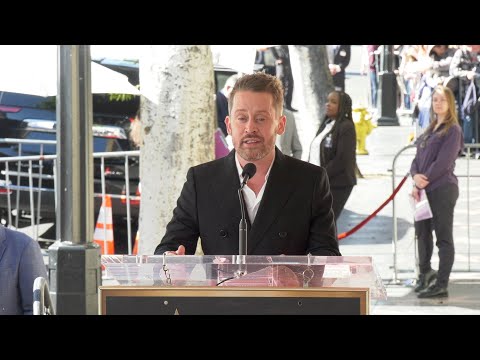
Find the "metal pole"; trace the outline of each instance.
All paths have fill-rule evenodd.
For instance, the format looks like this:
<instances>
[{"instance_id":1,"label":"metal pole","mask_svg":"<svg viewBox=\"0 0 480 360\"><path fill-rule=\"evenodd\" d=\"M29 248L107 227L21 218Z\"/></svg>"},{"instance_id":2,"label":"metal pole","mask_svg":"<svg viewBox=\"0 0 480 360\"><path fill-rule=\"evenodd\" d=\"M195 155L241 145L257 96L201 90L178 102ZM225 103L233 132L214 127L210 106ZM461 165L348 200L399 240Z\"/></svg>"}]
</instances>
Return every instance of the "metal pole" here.
<instances>
[{"instance_id":1,"label":"metal pole","mask_svg":"<svg viewBox=\"0 0 480 360\"><path fill-rule=\"evenodd\" d=\"M397 266L397 251L398 235L396 211L396 207L395 196L392 200L392 209L393 231L392 237L393 259L393 282L398 283L399 281L397 275L398 271ZM408 145L401 149L394 157L392 164L392 192L396 191L395 190L395 181L396 173L395 169L397 158L406 150L415 147L414 145Z\"/></svg>"},{"instance_id":2,"label":"metal pole","mask_svg":"<svg viewBox=\"0 0 480 360\"><path fill-rule=\"evenodd\" d=\"M124 164L125 168L125 175L126 199L127 221L127 227L128 249L128 254L131 255L132 253L131 227L131 218L130 197L130 189L129 164L128 155L125 155L125 160Z\"/></svg>"},{"instance_id":3,"label":"metal pole","mask_svg":"<svg viewBox=\"0 0 480 360\"><path fill-rule=\"evenodd\" d=\"M468 271L471 271L470 258L470 159L471 151L470 147L467 147L467 230L468 252Z\"/></svg>"},{"instance_id":4,"label":"metal pole","mask_svg":"<svg viewBox=\"0 0 480 360\"><path fill-rule=\"evenodd\" d=\"M393 282L396 283L398 282L397 275L397 226L396 209L396 205L395 196L392 200L392 207L393 229L393 243L392 241L393 249ZM397 156L395 156L392 166L392 192L396 191L395 190L395 175L396 177L395 166Z\"/></svg>"},{"instance_id":5,"label":"metal pole","mask_svg":"<svg viewBox=\"0 0 480 360\"><path fill-rule=\"evenodd\" d=\"M100 252L99 246L92 241L93 233L93 158L92 153L93 143L92 134L91 67L90 49L89 45L60 45L58 51L57 130L57 189L58 210L56 214L57 240L49 249L49 268L53 301L57 314L98 314L98 287L101 283Z\"/></svg>"},{"instance_id":6,"label":"metal pole","mask_svg":"<svg viewBox=\"0 0 480 360\"><path fill-rule=\"evenodd\" d=\"M394 62L393 45L383 45L382 70L379 75L378 104L380 117L378 119L378 125L399 126L398 118L396 113L397 91L396 75L394 72Z\"/></svg>"}]
</instances>

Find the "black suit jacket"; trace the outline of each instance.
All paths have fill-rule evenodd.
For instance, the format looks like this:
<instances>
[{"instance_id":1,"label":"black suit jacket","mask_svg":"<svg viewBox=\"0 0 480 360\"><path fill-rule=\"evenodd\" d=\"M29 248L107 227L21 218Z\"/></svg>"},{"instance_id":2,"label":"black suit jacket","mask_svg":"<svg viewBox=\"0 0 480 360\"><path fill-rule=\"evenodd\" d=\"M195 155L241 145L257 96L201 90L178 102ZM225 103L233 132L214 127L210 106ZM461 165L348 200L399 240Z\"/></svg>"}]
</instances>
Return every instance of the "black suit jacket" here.
<instances>
[{"instance_id":1,"label":"black suit jacket","mask_svg":"<svg viewBox=\"0 0 480 360\"><path fill-rule=\"evenodd\" d=\"M341 69L341 71L337 73L333 76L334 85L339 86L343 88L345 87L345 68L349 65L350 61L351 53L351 45L341 45L334 51L334 64L339 65Z\"/></svg>"},{"instance_id":2,"label":"black suit jacket","mask_svg":"<svg viewBox=\"0 0 480 360\"><path fill-rule=\"evenodd\" d=\"M323 168L283 155L277 147L276 154L256 218L248 232L247 255L304 255L308 254L330 256L340 255L332 208L332 198L326 173ZM168 250L176 250L180 244L185 245L187 254L194 254L199 236L205 255L233 255L239 252L239 224L241 216L237 189L241 186L235 162L235 150L223 158L190 168L183 188L165 235L155 251L158 256Z\"/></svg>"},{"instance_id":3,"label":"black suit jacket","mask_svg":"<svg viewBox=\"0 0 480 360\"><path fill-rule=\"evenodd\" d=\"M320 164L325 167L329 178L329 183L332 188L353 186L357 183L355 171L356 167L356 133L353 121L344 120L334 125L332 129L323 139L320 145ZM317 132L317 136L322 132L326 125L326 121L324 121ZM329 136L332 138L330 143L326 140Z\"/></svg>"}]
</instances>

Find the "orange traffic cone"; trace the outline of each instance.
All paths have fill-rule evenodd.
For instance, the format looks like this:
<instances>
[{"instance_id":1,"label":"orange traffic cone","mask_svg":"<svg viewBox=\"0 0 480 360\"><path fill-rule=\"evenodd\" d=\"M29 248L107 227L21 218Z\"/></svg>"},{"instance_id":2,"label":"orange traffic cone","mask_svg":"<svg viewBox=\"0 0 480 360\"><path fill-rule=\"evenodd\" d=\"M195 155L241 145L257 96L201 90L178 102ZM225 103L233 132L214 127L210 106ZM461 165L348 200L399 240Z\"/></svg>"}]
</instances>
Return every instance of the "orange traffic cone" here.
<instances>
[{"instance_id":1,"label":"orange traffic cone","mask_svg":"<svg viewBox=\"0 0 480 360\"><path fill-rule=\"evenodd\" d=\"M139 236L139 232L137 231L135 240L134 247L132 253L135 255L137 255L138 251Z\"/></svg>"},{"instance_id":2,"label":"orange traffic cone","mask_svg":"<svg viewBox=\"0 0 480 360\"><path fill-rule=\"evenodd\" d=\"M101 246L101 255L108 254L114 254L114 246L113 223L112 208L111 197L108 195L106 195L99 212L98 218L94 234L94 241Z\"/></svg>"}]
</instances>

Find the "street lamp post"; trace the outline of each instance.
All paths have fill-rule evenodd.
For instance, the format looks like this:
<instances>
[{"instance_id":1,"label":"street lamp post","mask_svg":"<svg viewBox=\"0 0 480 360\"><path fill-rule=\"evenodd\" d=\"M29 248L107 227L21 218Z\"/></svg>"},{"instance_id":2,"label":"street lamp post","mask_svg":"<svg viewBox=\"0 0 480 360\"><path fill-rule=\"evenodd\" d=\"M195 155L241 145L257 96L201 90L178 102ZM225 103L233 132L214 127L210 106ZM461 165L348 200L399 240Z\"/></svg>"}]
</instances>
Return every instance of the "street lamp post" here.
<instances>
[{"instance_id":1,"label":"street lamp post","mask_svg":"<svg viewBox=\"0 0 480 360\"><path fill-rule=\"evenodd\" d=\"M49 261L50 287L56 314L63 315L81 315L98 314L98 287L101 283L100 249L98 245L92 242L93 232L93 191L92 118L90 54L89 45L60 45L58 55L58 66L57 125L57 183L56 188L57 240L49 249Z\"/></svg>"},{"instance_id":2,"label":"street lamp post","mask_svg":"<svg viewBox=\"0 0 480 360\"><path fill-rule=\"evenodd\" d=\"M379 112L380 116L378 119L378 125L394 126L398 126L399 124L398 118L396 112L397 90L396 75L394 72L394 62L393 45L383 45L382 62L382 70L379 74L379 89L378 93L379 103Z\"/></svg>"}]
</instances>

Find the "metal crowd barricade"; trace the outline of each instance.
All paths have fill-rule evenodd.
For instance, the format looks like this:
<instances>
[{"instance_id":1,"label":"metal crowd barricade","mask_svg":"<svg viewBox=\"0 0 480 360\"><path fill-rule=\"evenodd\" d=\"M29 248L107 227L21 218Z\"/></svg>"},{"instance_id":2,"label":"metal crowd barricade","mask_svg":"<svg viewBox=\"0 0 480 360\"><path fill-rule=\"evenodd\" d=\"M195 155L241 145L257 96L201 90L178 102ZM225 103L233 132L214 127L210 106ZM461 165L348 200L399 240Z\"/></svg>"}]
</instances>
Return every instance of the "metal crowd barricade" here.
<instances>
[{"instance_id":1,"label":"metal crowd barricade","mask_svg":"<svg viewBox=\"0 0 480 360\"><path fill-rule=\"evenodd\" d=\"M42 277L37 277L34 282L33 287L33 315L55 315L54 307L51 298L48 285L48 281Z\"/></svg>"},{"instance_id":2,"label":"metal crowd barricade","mask_svg":"<svg viewBox=\"0 0 480 360\"><path fill-rule=\"evenodd\" d=\"M95 196L101 195L103 203L107 194L106 195L105 172L105 158L109 158L124 157L124 163L125 173L124 171L125 187L126 210L127 216L127 226L128 248L128 254L132 254L131 227L131 200L140 200L137 195L134 197L130 195L129 167L129 156L136 157L140 155L139 149L134 151L112 152L106 152L94 153L92 157L101 159L101 182L102 194L95 194ZM122 195L108 194L111 198L122 198ZM106 212L104 212L104 216L106 216ZM105 218L103 223L106 223Z\"/></svg>"},{"instance_id":3,"label":"metal crowd barricade","mask_svg":"<svg viewBox=\"0 0 480 360\"><path fill-rule=\"evenodd\" d=\"M466 186L467 210L467 244L468 266L468 271L471 272L471 247L470 224L470 179L473 177L480 177L477 175L471 175L470 171L471 149L480 149L480 143L474 144L466 144L463 146L467 149L466 159L467 163L466 167L467 171L465 175L455 175L459 178L465 177L467 181ZM396 210L396 203L395 198L392 201L393 240L392 242L393 256L393 282L398 282L397 273L398 273L397 264L397 256L398 228ZM392 172L392 187L394 190L396 186L395 179L397 177L396 170L396 163L399 156L407 150L415 147L415 145L408 145L401 149L394 157L391 170ZM416 266L415 270L416 276L418 273L418 255L417 251L416 236L414 236L414 242L415 262Z\"/></svg>"},{"instance_id":4,"label":"metal crowd barricade","mask_svg":"<svg viewBox=\"0 0 480 360\"><path fill-rule=\"evenodd\" d=\"M392 243L393 251L393 270L394 268L393 282L398 282L397 275L397 255L398 227L396 213L396 201L394 196L392 203L392 208L393 230L393 239ZM401 149L394 157L392 164L392 190L394 191L396 187L395 181L396 173L396 163L399 156L406 150L411 148L415 148L415 145L408 145Z\"/></svg>"},{"instance_id":5,"label":"metal crowd barricade","mask_svg":"<svg viewBox=\"0 0 480 360\"><path fill-rule=\"evenodd\" d=\"M0 166L3 170L0 173L0 190L5 190L0 193L0 198L6 195L7 199L7 220L10 227L12 224L12 208L11 195L15 190L16 194L15 208L17 212L15 220L15 227L18 228L18 221L20 213L20 192L25 191L29 191L29 208L34 239L38 241L38 228L40 224L41 212L42 192L55 192L55 213L58 209L56 190L56 155L43 155L44 145L56 145L55 141L11 139L0 139L0 144L18 145L18 156L10 157L0 157ZM137 149L137 151L123 151L94 153L93 157L100 160L101 184L102 193L95 193L93 197L101 197L103 202L105 202L106 195L118 199L125 199L128 241L128 253L132 254L131 205L131 201L135 200L139 201L141 197L130 195L130 180L129 171L130 157L139 157L140 153ZM105 158L124 158L124 165L125 195L119 194L106 194L105 169ZM22 144L35 144L40 146L40 155L30 156L22 156ZM44 160L53 160L53 174L43 174ZM42 187L42 179L53 180L53 189ZM20 179L28 177L28 186L21 186ZM22 162L28 162L28 172L22 171ZM33 173L33 162L38 162L38 173ZM35 213L34 192L37 192L36 216ZM10 165L13 163L17 163L16 171L12 171ZM11 183L11 176L16 176L16 185ZM33 178L38 179L38 186L33 187ZM3 186L2 184L2 178L5 178Z\"/></svg>"},{"instance_id":6,"label":"metal crowd barricade","mask_svg":"<svg viewBox=\"0 0 480 360\"><path fill-rule=\"evenodd\" d=\"M57 141L51 140L14 139L6 138L0 139L0 144L14 145L18 146L17 156L21 158L23 149L22 145L39 145L39 167L40 173L38 174L39 178L39 184L38 188L41 189L42 183L43 160L48 159L44 157L44 145L55 145ZM17 184L19 184L22 173L21 172L21 161L29 161L29 184L33 184L33 177L37 177L37 174L33 175L31 171L32 168L31 161L38 161L35 157L28 159L24 157L21 159L16 158L17 166L17 172L10 172L8 166L9 162L5 162L6 168L6 177L9 177L10 174L17 175ZM16 208L18 212L19 206L20 195L21 188L16 188ZM38 202L37 213L39 219L41 199L41 191L38 191ZM30 201L33 207L33 187L30 185ZM9 178L6 179L7 193L9 195ZM15 227L18 227L18 216L15 217ZM8 196L8 208L11 209L10 196ZM9 211L9 224L11 224L11 211ZM33 208L31 208L31 215L34 214ZM35 238L38 239L38 233L35 233ZM55 165L56 160L54 160L54 172L56 167ZM55 174L53 174L53 180L55 183ZM33 219L33 215L32 216L32 226L34 226ZM39 229L36 226L35 229Z\"/></svg>"}]
</instances>

